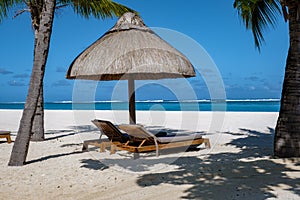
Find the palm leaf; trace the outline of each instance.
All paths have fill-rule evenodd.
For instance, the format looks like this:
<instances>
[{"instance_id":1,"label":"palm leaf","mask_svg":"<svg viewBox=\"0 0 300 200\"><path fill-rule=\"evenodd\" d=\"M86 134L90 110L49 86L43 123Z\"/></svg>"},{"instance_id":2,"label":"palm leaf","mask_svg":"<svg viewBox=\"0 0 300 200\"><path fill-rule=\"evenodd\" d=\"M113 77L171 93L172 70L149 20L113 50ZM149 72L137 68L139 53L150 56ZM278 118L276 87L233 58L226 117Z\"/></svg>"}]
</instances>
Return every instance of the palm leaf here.
<instances>
[{"instance_id":1,"label":"palm leaf","mask_svg":"<svg viewBox=\"0 0 300 200\"><path fill-rule=\"evenodd\" d=\"M254 38L255 45L260 51L260 47L264 40L263 31L267 29L269 29L270 25L273 29L277 21L277 17L280 13L279 0L235 0L234 4L234 8L238 9L238 13L242 19L246 26L246 28L252 30L252 31Z\"/></svg>"},{"instance_id":2,"label":"palm leaf","mask_svg":"<svg viewBox=\"0 0 300 200\"><path fill-rule=\"evenodd\" d=\"M0 0L0 24L3 20L3 19L7 17L10 9L13 7L17 6L17 5L25 2L22 0Z\"/></svg>"},{"instance_id":3,"label":"palm leaf","mask_svg":"<svg viewBox=\"0 0 300 200\"><path fill-rule=\"evenodd\" d=\"M79 14L87 18L91 17L89 16L93 16L96 18L100 18L104 19L110 17L111 19L114 15L115 16L119 17L120 16L126 12L135 12L135 11L125 6L110 0L62 0L58 1L59 6L60 5L65 5L73 7L75 13Z\"/></svg>"}]
</instances>

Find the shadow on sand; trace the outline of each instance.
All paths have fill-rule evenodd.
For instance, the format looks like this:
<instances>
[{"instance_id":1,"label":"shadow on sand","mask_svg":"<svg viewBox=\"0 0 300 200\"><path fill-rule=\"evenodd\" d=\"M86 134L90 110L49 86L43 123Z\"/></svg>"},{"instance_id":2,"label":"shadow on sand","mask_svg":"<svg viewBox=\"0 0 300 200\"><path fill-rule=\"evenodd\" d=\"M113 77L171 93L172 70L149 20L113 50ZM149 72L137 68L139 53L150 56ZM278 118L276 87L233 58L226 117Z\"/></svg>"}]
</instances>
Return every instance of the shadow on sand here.
<instances>
[{"instance_id":1,"label":"shadow on sand","mask_svg":"<svg viewBox=\"0 0 300 200\"><path fill-rule=\"evenodd\" d=\"M109 168L109 167L97 160L89 159L82 159L84 160L80 160L82 161L80 162L84 164L80 167L85 168L96 170L100 170L102 171Z\"/></svg>"},{"instance_id":2,"label":"shadow on sand","mask_svg":"<svg viewBox=\"0 0 300 200\"><path fill-rule=\"evenodd\" d=\"M289 191L293 194L300 195L300 182L299 178L292 178L288 175L294 173L299 173L299 159L294 159L292 166L285 163L284 160L271 159L274 131L271 127L268 132L259 132L259 131L240 128L239 132L227 132L222 134L228 134L233 136L243 136L232 140L225 145L236 147L239 151L235 152L217 152L202 156L186 156L178 157L177 154L170 154L166 157L151 158L150 160L140 159L133 161L135 165L127 165L127 161L132 158L132 155L125 153L123 159L115 160L111 158L102 161L91 159L85 159L80 161L83 163L82 167L94 170L104 170L108 168L107 162L119 167L133 172L140 171L146 171L156 164L166 163L170 166L174 167L174 171L162 172L160 171L145 173L138 177L137 184L142 188L167 184L178 186L186 185L184 195L180 198L187 199L257 199L257 200L277 197L276 187L280 187L284 191ZM73 127L77 132L66 130L67 134L61 131L63 134L55 136L49 139L55 139L74 134L95 131L99 131L91 126ZM48 156L27 162L28 163L38 162L63 156L68 156L83 152L72 152ZM146 153L144 158L154 155Z\"/></svg>"},{"instance_id":3,"label":"shadow on sand","mask_svg":"<svg viewBox=\"0 0 300 200\"><path fill-rule=\"evenodd\" d=\"M98 129L93 126L89 125L84 125L80 126L70 126L68 130L49 130L44 134L47 136L52 135L52 137L46 137L45 141L50 140L56 140L65 137L77 134L93 132L94 131L98 131Z\"/></svg>"},{"instance_id":4,"label":"shadow on sand","mask_svg":"<svg viewBox=\"0 0 300 200\"><path fill-rule=\"evenodd\" d=\"M53 140L57 140L62 138L78 134L92 132L98 130L92 126L88 125L84 125L82 126L74 126L68 127L71 129L69 130L49 130L45 133L46 137L45 141ZM68 144L63 144L59 147L63 148L68 147L73 147L75 148L74 151L73 152L63 153L53 155L45 156L37 159L29 160L31 161L26 161L26 164L36 163L37 162L42 162L51 159L78 154L80 154L84 152L75 150L76 148L77 150L78 146L82 145L82 143L70 143ZM47 137L50 135L51 135L51 137Z\"/></svg>"},{"instance_id":5,"label":"shadow on sand","mask_svg":"<svg viewBox=\"0 0 300 200\"><path fill-rule=\"evenodd\" d=\"M76 152L64 153L52 155L42 157L37 159L31 160L26 162L26 164L29 164L39 162L45 161L51 159L53 159L61 157L73 155L77 154L81 154L83 152L79 151L81 152Z\"/></svg>"},{"instance_id":6,"label":"shadow on sand","mask_svg":"<svg viewBox=\"0 0 300 200\"><path fill-rule=\"evenodd\" d=\"M299 186L300 180L289 178L287 173L300 172L285 165L286 164L279 163L272 159L263 158L272 154L272 141L274 130L268 127L270 133L264 133L253 130L245 129L240 128L241 133L224 133L235 135L246 134L248 137L234 139L226 145L232 145L242 150L237 153L218 153L208 155L205 160L195 157L183 157L176 160L172 165L176 165L179 169L175 172L146 174L140 177L136 183L142 187L147 187L164 183L175 185L191 185L191 187L185 191L184 199L261 199L276 197L276 193L275 186L284 185L286 189L297 195L300 195L300 190ZM255 160L246 158L262 158Z\"/></svg>"},{"instance_id":7,"label":"shadow on sand","mask_svg":"<svg viewBox=\"0 0 300 200\"><path fill-rule=\"evenodd\" d=\"M178 185L179 186L186 185L188 189L184 191L183 199L264 199L277 197L276 188L280 186L282 190L289 191L296 195L300 195L300 180L287 176L292 173L299 173L296 166L300 164L294 159L294 166L289 166L282 160L271 159L274 130L268 127L269 132L265 133L241 128L238 133L227 132L223 134L238 135L242 135L245 137L234 139L225 145L237 147L240 151L236 153L230 152L212 153L202 157L193 156L179 157L158 158L154 160L141 162L136 162L135 170L146 170L154 164L161 163L167 163L170 159L175 161L168 164L174 166L174 170L170 172L152 172L139 176L137 183L140 187L158 186L162 184ZM132 167L118 161L113 164L125 168Z\"/></svg>"}]
</instances>

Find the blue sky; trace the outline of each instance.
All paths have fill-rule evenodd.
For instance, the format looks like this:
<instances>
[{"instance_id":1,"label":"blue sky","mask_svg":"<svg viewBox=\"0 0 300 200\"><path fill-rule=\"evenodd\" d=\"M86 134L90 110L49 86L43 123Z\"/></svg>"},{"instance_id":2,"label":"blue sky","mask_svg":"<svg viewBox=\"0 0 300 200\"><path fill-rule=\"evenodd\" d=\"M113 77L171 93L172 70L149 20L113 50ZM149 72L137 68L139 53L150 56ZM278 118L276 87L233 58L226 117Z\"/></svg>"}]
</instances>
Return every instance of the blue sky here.
<instances>
[{"instance_id":1,"label":"blue sky","mask_svg":"<svg viewBox=\"0 0 300 200\"><path fill-rule=\"evenodd\" d=\"M265 33L266 44L262 46L260 53L254 46L252 33L246 30L236 11L232 5L234 1L223 1L215 0L209 1L189 0L185 1L173 0L123 0L117 2L122 3L138 11L147 26L170 29L185 35L195 41L203 47L213 60L221 75L227 98L232 99L280 98L286 57L288 49L288 28L283 19L279 15L277 26ZM45 76L45 101L61 101L72 100L74 81L66 80L65 77L67 69L76 56L113 26L118 19L99 20L92 18L88 20L74 14L71 9L65 8L56 12L48 61ZM29 14L25 13L13 19L14 12L18 9L14 9L9 17L0 24L0 85L1 91L0 102L20 102L25 101L31 72L33 56L33 34ZM175 97L171 90L162 85L152 82L138 89L137 94L137 99L174 99ZM197 99L209 99L210 95L204 81L199 75L189 80L190 85L195 89ZM112 98L116 82L99 83L95 96L95 100L108 100ZM126 91L119 98L125 101L127 93ZM126 89L126 83L121 83ZM174 46L180 50L180 46Z\"/></svg>"}]
</instances>

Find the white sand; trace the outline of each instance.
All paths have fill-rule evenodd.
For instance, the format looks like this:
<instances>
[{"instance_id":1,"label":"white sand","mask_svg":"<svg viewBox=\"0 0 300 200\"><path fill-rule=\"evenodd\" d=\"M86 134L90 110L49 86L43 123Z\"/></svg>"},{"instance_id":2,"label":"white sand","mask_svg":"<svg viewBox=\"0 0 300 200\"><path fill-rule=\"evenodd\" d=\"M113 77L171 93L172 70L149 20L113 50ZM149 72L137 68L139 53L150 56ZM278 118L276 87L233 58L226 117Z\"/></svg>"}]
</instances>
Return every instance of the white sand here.
<instances>
[{"instance_id":1,"label":"white sand","mask_svg":"<svg viewBox=\"0 0 300 200\"><path fill-rule=\"evenodd\" d=\"M201 112L137 112L138 123L142 123L152 130L157 130L163 127L171 131L179 130L183 132L189 131L204 132L206 137L210 139L213 148L207 150L201 146L199 151L179 152L165 152L157 158L154 153L141 154L141 159L133 160L133 155L122 150L113 155L109 155L110 152L100 153L98 148L89 147L89 152L81 152L83 140L99 138L99 132L90 121L95 118L107 119L117 123L126 123L128 119L126 111L46 111L45 117L46 135L47 140L43 142L31 142L27 159L28 164L21 167L11 167L7 166L13 144L6 143L4 138L0 140L1 155L0 160L0 199L300 199L300 159L271 159L274 130L278 113L255 113L231 112L223 113ZM0 130L12 130L12 138L14 141L22 111L18 110L0 110Z\"/></svg>"}]
</instances>

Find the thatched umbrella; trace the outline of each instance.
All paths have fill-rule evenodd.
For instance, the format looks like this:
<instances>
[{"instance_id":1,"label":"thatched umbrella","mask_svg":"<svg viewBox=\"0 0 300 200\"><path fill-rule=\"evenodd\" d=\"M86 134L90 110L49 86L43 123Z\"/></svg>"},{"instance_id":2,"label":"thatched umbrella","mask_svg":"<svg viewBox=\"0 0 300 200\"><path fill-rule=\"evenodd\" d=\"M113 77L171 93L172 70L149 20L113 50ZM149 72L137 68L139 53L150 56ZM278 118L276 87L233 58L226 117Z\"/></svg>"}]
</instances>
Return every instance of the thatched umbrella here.
<instances>
[{"instance_id":1,"label":"thatched umbrella","mask_svg":"<svg viewBox=\"0 0 300 200\"><path fill-rule=\"evenodd\" d=\"M139 16L133 13L125 13L117 22L113 28L112 28L85 50L74 60L70 66L66 77L69 79L104 80L128 80L129 111L130 123L136 123L135 110L135 103L134 80L152 80L168 78L186 78L195 76L195 72L193 66L185 56L162 39L157 35L148 27L147 27Z\"/></svg>"}]
</instances>

